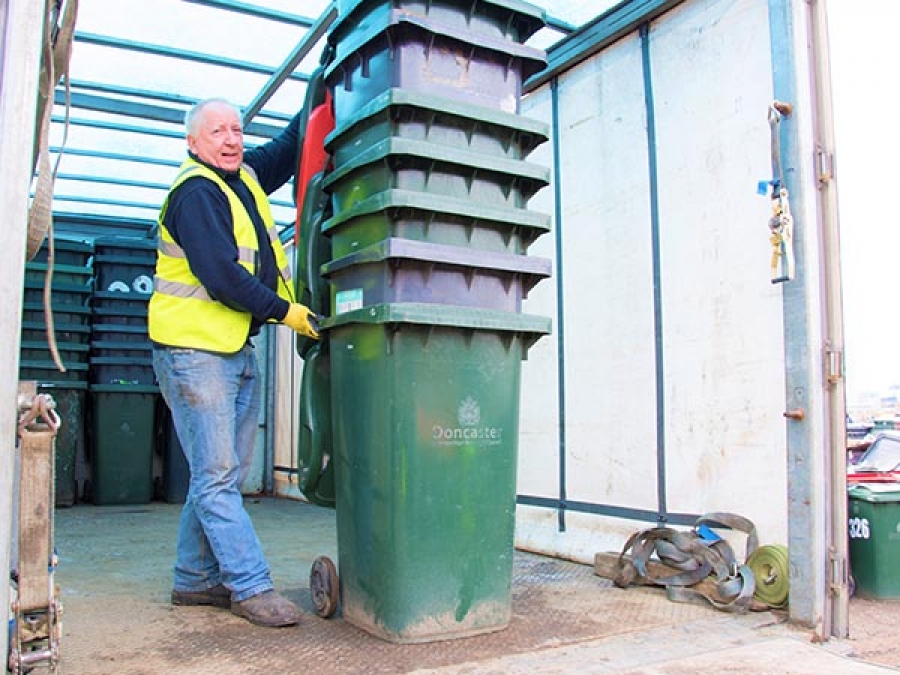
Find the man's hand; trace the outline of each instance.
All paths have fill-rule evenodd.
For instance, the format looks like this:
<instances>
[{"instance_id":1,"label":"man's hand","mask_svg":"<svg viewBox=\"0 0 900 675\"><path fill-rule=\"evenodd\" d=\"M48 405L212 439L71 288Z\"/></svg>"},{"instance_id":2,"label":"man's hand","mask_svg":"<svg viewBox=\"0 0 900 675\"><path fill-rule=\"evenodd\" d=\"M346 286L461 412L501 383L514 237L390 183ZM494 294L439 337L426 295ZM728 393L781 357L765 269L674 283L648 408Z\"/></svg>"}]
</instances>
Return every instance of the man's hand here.
<instances>
[{"instance_id":1,"label":"man's hand","mask_svg":"<svg viewBox=\"0 0 900 675\"><path fill-rule=\"evenodd\" d=\"M307 306L297 303L290 304L287 313L283 320L283 323L299 334L315 339L319 338L317 319L316 315Z\"/></svg>"}]
</instances>

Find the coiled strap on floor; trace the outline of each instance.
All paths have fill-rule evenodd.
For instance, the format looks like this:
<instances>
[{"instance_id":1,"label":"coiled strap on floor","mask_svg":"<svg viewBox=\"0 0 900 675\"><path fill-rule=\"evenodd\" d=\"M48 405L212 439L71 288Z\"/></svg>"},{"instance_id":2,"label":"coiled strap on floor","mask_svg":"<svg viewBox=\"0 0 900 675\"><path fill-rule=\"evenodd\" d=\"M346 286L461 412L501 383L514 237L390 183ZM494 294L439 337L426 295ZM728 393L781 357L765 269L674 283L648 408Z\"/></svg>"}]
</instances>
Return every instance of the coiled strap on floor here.
<instances>
[{"instance_id":1,"label":"coiled strap on floor","mask_svg":"<svg viewBox=\"0 0 900 675\"><path fill-rule=\"evenodd\" d=\"M781 608L787 605L789 594L789 560L787 547L782 545L766 545L758 548L747 558L747 565L752 571L757 581L755 596L760 601L773 608Z\"/></svg>"},{"instance_id":2,"label":"coiled strap on floor","mask_svg":"<svg viewBox=\"0 0 900 675\"><path fill-rule=\"evenodd\" d=\"M714 512L701 516L690 531L680 531L665 527L656 527L633 533L626 542L619 556L619 572L613 582L623 589L639 580L665 587L670 600L681 602L705 601L724 611L745 612L751 606L756 588L756 576L747 564L738 564L730 544L710 530L710 525L721 525L747 534L746 559L758 549L758 539L754 523L739 515L725 512ZM647 561L655 553L660 562L673 569L673 574L663 576L651 574ZM715 575L714 592L693 587L711 575Z\"/></svg>"}]
</instances>

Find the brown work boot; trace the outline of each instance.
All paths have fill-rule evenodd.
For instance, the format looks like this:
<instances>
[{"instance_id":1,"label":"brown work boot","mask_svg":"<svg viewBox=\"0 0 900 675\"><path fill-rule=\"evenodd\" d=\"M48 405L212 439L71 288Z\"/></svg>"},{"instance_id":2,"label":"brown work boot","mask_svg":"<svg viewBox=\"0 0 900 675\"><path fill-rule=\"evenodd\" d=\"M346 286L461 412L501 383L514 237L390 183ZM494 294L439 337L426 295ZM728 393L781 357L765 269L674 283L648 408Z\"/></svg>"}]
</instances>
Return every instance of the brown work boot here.
<instances>
[{"instance_id":1,"label":"brown work boot","mask_svg":"<svg viewBox=\"0 0 900 675\"><path fill-rule=\"evenodd\" d=\"M301 613L295 605L285 598L274 591L270 590L261 593L239 602L235 601L231 602L231 610L233 614L247 619L252 623L266 627L278 627L294 625L300 621Z\"/></svg>"},{"instance_id":2,"label":"brown work boot","mask_svg":"<svg viewBox=\"0 0 900 675\"><path fill-rule=\"evenodd\" d=\"M176 589L172 591L171 598L171 604L181 606L213 606L228 609L231 605L231 591L222 584L219 584L210 588L199 591L181 591Z\"/></svg>"}]
</instances>

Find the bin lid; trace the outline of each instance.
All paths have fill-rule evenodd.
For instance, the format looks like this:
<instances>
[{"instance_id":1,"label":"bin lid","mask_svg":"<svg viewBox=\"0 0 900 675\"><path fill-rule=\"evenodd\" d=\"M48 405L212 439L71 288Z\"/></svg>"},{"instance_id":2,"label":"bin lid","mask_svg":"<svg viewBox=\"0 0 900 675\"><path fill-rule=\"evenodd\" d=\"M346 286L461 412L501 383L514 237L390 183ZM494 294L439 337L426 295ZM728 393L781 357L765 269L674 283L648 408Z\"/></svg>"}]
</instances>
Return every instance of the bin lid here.
<instances>
[{"instance_id":1,"label":"bin lid","mask_svg":"<svg viewBox=\"0 0 900 675\"><path fill-rule=\"evenodd\" d=\"M86 391L89 387L88 382L74 380L70 381L50 380L39 380L38 385L39 389L44 391L49 390L63 390Z\"/></svg>"},{"instance_id":2,"label":"bin lid","mask_svg":"<svg viewBox=\"0 0 900 675\"><path fill-rule=\"evenodd\" d=\"M540 335L550 334L551 328L551 318L510 312L502 312L492 309L423 303L383 303L362 308L326 318L322 323L322 327L327 329L350 324L383 324L400 323L524 333Z\"/></svg>"},{"instance_id":3,"label":"bin lid","mask_svg":"<svg viewBox=\"0 0 900 675\"><path fill-rule=\"evenodd\" d=\"M51 360L33 359L19 360L19 365L20 369L44 370L50 373L56 373L60 372L57 367L55 362ZM87 371L89 366L85 363L74 362L65 364L66 370L71 371Z\"/></svg>"},{"instance_id":4,"label":"bin lid","mask_svg":"<svg viewBox=\"0 0 900 675\"><path fill-rule=\"evenodd\" d=\"M59 341L56 344L60 351L83 352L89 351L90 345L83 343L78 343L66 341ZM49 349L49 343L45 340L22 340L20 343L20 350L33 349Z\"/></svg>"},{"instance_id":5,"label":"bin lid","mask_svg":"<svg viewBox=\"0 0 900 675\"><path fill-rule=\"evenodd\" d=\"M423 263L497 271L532 277L530 287L541 278L550 277L551 261L545 258L480 250L456 246L393 237L389 237L352 253L324 264L321 269L322 276L327 277L337 271L365 264L405 260Z\"/></svg>"},{"instance_id":6,"label":"bin lid","mask_svg":"<svg viewBox=\"0 0 900 675\"><path fill-rule=\"evenodd\" d=\"M86 315L91 313L91 308L82 305L68 304L51 304L51 313L58 314ZM45 308L44 304L40 302L23 302L23 310L32 311L39 311L43 312Z\"/></svg>"},{"instance_id":7,"label":"bin lid","mask_svg":"<svg viewBox=\"0 0 900 675\"><path fill-rule=\"evenodd\" d=\"M89 254L93 252L93 244L90 240L75 238L70 238L65 236L55 235L53 238L53 246L56 251L63 251ZM48 242L45 240L40 248L43 250L49 250Z\"/></svg>"},{"instance_id":8,"label":"bin lid","mask_svg":"<svg viewBox=\"0 0 900 675\"><path fill-rule=\"evenodd\" d=\"M399 108L418 108L436 112L445 113L476 122L509 129L531 136L532 140L528 145L529 151L549 139L549 123L505 111L484 107L409 89L393 88L382 93L361 108L352 116L341 123L325 140L325 148L330 148L335 141L354 127L370 118L385 114L392 114Z\"/></svg>"},{"instance_id":9,"label":"bin lid","mask_svg":"<svg viewBox=\"0 0 900 675\"><path fill-rule=\"evenodd\" d=\"M851 499L875 503L896 502L900 502L900 482L893 483L860 483L852 485L848 489L848 494Z\"/></svg>"},{"instance_id":10,"label":"bin lid","mask_svg":"<svg viewBox=\"0 0 900 675\"><path fill-rule=\"evenodd\" d=\"M114 340L91 340L89 347L93 350L108 350L148 351L152 352L153 346L152 342L148 340L144 341L122 341Z\"/></svg>"},{"instance_id":11,"label":"bin lid","mask_svg":"<svg viewBox=\"0 0 900 675\"><path fill-rule=\"evenodd\" d=\"M93 291L90 278L83 284L71 284L63 282L59 282L54 278L51 284L51 289L54 295L58 295L60 293L77 295L82 296L87 295L91 295ZM24 288L30 290L43 290L46 282L42 279L25 279Z\"/></svg>"},{"instance_id":12,"label":"bin lid","mask_svg":"<svg viewBox=\"0 0 900 675\"><path fill-rule=\"evenodd\" d=\"M429 18L395 9L391 9L380 16L370 15L362 28L357 24L352 24L346 20L349 15L345 15L333 25L328 37L330 43L338 46L337 57L325 70L326 81L332 81L335 72L342 68L345 61L375 39L384 37L401 26L433 35L438 35L448 38L468 47L473 47L499 53L509 60L517 58L521 60L521 70L523 81L544 70L547 64L546 54L543 50L501 38L476 34L468 30ZM338 36L348 28L347 36Z\"/></svg>"},{"instance_id":13,"label":"bin lid","mask_svg":"<svg viewBox=\"0 0 900 675\"><path fill-rule=\"evenodd\" d=\"M481 2L472 2L467 5L474 11L480 5L506 10L522 23L523 29L519 38L523 43L546 24L546 15L545 10L523 0L481 0ZM388 3L377 3L372 0L339 0L337 4L339 9L339 16L334 26L333 30L344 24L356 25L360 16L352 16L363 9L370 13L377 8L372 5ZM462 15L467 10L463 7L456 10ZM510 20L514 17L510 16Z\"/></svg>"},{"instance_id":14,"label":"bin lid","mask_svg":"<svg viewBox=\"0 0 900 675\"><path fill-rule=\"evenodd\" d=\"M90 267L65 264L54 264L52 269L55 274L65 273L66 274L79 275L88 278L93 275L93 271ZM46 273L49 266L47 262L27 262L25 267L26 271L39 272Z\"/></svg>"},{"instance_id":15,"label":"bin lid","mask_svg":"<svg viewBox=\"0 0 900 675\"><path fill-rule=\"evenodd\" d=\"M121 307L93 306L90 312L96 316L113 317L129 317L146 318L148 314L148 303L145 299L146 296L142 296L138 299L144 300L143 303L132 307ZM120 294L121 299L130 299L128 295Z\"/></svg>"},{"instance_id":16,"label":"bin lid","mask_svg":"<svg viewBox=\"0 0 900 675\"><path fill-rule=\"evenodd\" d=\"M94 257L94 267L102 266L105 264L122 264L140 268L151 268L155 267L156 261L156 253L155 249L136 249L135 254L97 253Z\"/></svg>"},{"instance_id":17,"label":"bin lid","mask_svg":"<svg viewBox=\"0 0 900 675\"><path fill-rule=\"evenodd\" d=\"M128 291L116 290L98 290L93 293L93 299L123 301L127 301L136 303L143 302L148 302L153 293L142 293L129 289Z\"/></svg>"},{"instance_id":18,"label":"bin lid","mask_svg":"<svg viewBox=\"0 0 900 675\"><path fill-rule=\"evenodd\" d=\"M141 366L152 367L153 363L152 356L139 357L119 356L100 356L92 355L90 361L90 366ZM134 343L140 345L144 343Z\"/></svg>"},{"instance_id":19,"label":"bin lid","mask_svg":"<svg viewBox=\"0 0 900 675\"><path fill-rule=\"evenodd\" d=\"M54 327L57 333L65 332L74 333L90 333L93 327L89 324L77 324L54 322ZM23 321L21 324L22 329L29 330L33 330L46 331L46 323L43 321Z\"/></svg>"},{"instance_id":20,"label":"bin lid","mask_svg":"<svg viewBox=\"0 0 900 675\"><path fill-rule=\"evenodd\" d=\"M483 222L493 222L535 230L542 234L550 231L550 215L525 209L493 206L470 200L418 191L395 189L390 189L373 195L355 204L351 208L341 210L322 225L322 231L327 235L344 223L355 218L385 211L389 209L409 209L464 217Z\"/></svg>"},{"instance_id":21,"label":"bin lid","mask_svg":"<svg viewBox=\"0 0 900 675\"><path fill-rule=\"evenodd\" d=\"M132 251L155 250L157 246L156 238L121 236L102 236L94 238L94 245L95 249L107 248L111 250Z\"/></svg>"},{"instance_id":22,"label":"bin lid","mask_svg":"<svg viewBox=\"0 0 900 675\"><path fill-rule=\"evenodd\" d=\"M148 330L147 325L139 325L115 323L101 323L103 324L94 323L89 328L89 332L98 333L122 333L147 334Z\"/></svg>"},{"instance_id":23,"label":"bin lid","mask_svg":"<svg viewBox=\"0 0 900 675\"><path fill-rule=\"evenodd\" d=\"M460 150L451 146L404 138L391 137L376 144L357 155L351 160L332 171L323 183L325 188L343 179L348 175L359 168L379 162L391 156L416 157L428 163L429 168L435 162L467 167L477 173L484 171L502 174L517 178L531 179L542 186L548 185L550 180L550 168L525 161L491 156L468 150Z\"/></svg>"}]
</instances>

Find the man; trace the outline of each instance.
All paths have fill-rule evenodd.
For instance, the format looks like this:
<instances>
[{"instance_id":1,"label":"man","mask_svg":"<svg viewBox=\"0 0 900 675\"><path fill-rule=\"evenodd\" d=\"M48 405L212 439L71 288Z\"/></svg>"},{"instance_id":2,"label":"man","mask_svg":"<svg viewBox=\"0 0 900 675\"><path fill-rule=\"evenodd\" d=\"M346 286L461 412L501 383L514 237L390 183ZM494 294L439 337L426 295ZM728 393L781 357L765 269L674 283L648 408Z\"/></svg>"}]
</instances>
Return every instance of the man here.
<instances>
[{"instance_id":1,"label":"man","mask_svg":"<svg viewBox=\"0 0 900 675\"><path fill-rule=\"evenodd\" d=\"M172 603L176 605L211 605L228 609L255 624L276 627L296 624L301 617L298 607L274 591L270 571L239 491L254 450L261 395L255 353L250 341L264 322L282 322L303 335L319 338L310 309L294 301L287 260L276 233L267 196L289 180L297 165L299 114L278 137L258 148L244 152L242 124L238 110L224 99L209 99L198 103L185 115L188 153L160 211L156 275L149 307L149 335L154 344L154 369L190 468L190 486L179 524Z\"/></svg>"}]
</instances>

